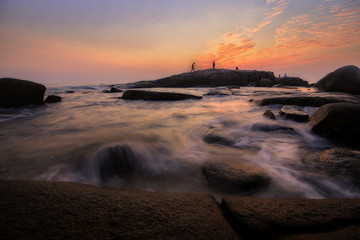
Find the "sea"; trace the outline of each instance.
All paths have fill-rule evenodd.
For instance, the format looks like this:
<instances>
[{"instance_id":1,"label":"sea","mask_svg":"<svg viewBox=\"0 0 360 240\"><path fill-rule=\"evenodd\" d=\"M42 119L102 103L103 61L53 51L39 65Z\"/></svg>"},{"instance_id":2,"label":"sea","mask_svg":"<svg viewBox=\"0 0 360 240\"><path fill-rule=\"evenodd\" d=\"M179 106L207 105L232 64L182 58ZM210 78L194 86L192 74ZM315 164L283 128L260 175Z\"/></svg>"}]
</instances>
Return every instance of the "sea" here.
<instances>
[{"instance_id":1,"label":"sea","mask_svg":"<svg viewBox=\"0 0 360 240\"><path fill-rule=\"evenodd\" d=\"M244 193L223 193L210 187L207 183L201 168L208 161L241 161L260 167L265 170L272 180L267 188L250 194L252 196L270 198L360 198L360 191L349 180L343 177L327 175L317 164L316 157L321 151L337 146L337 144L312 133L308 123L302 123L281 119L278 113L282 105L258 106L255 101L266 97L321 94L312 88L268 88L246 87L220 90L229 91L230 95L204 95L215 88L154 88L150 91L165 91L191 94L205 97L199 100L161 101L121 100L122 93L103 93L112 86L101 85L49 87L45 95L60 95L63 102L9 109L0 108L0 179L66 182L76 182L105 187L148 191L208 193L217 197L227 195L240 195ZM220 128L235 139L235 144L231 146L224 146L220 144L210 144L204 141L204 137L208 130L215 127ZM275 121L265 118L262 114L268 109L272 110L279 119ZM311 116L318 108L305 106L304 111ZM285 132L283 126L294 130Z\"/></svg>"}]
</instances>

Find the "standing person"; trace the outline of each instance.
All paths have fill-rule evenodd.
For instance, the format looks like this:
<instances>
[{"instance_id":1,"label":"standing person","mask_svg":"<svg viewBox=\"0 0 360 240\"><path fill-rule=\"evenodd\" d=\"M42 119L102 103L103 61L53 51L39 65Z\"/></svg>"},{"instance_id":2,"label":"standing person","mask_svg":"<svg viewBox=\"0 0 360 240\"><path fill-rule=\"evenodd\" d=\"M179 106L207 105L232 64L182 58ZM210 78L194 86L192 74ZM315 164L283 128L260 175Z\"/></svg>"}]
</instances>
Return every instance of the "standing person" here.
<instances>
[{"instance_id":1,"label":"standing person","mask_svg":"<svg viewBox=\"0 0 360 240\"><path fill-rule=\"evenodd\" d=\"M195 61L194 63L193 61L192 66L191 72L195 72Z\"/></svg>"},{"instance_id":2,"label":"standing person","mask_svg":"<svg viewBox=\"0 0 360 240\"><path fill-rule=\"evenodd\" d=\"M212 66L213 64L213 69L215 69L215 61L213 61Z\"/></svg>"}]
</instances>

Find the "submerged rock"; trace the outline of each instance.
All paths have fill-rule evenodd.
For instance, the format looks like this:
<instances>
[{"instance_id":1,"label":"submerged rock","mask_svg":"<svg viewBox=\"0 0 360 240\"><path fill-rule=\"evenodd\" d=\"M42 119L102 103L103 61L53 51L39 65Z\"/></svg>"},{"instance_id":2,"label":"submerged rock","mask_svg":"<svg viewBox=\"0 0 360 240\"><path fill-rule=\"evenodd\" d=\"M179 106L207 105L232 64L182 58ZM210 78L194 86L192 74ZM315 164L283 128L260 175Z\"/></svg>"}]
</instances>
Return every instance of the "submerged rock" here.
<instances>
[{"instance_id":1,"label":"submerged rock","mask_svg":"<svg viewBox=\"0 0 360 240\"><path fill-rule=\"evenodd\" d=\"M276 118L274 114L271 110L266 110L263 115L265 117L272 120L276 120Z\"/></svg>"},{"instance_id":2,"label":"submerged rock","mask_svg":"<svg viewBox=\"0 0 360 240\"><path fill-rule=\"evenodd\" d=\"M311 116L310 120L310 124L312 127L312 131L317 134L332 139L345 141L352 142L350 141L360 142L360 104L342 103L335 103L331 104L328 104L321 107Z\"/></svg>"},{"instance_id":3,"label":"submerged rock","mask_svg":"<svg viewBox=\"0 0 360 240\"><path fill-rule=\"evenodd\" d=\"M203 95L207 96L227 96L232 95L232 92L227 88L217 88L209 90L206 94Z\"/></svg>"},{"instance_id":4,"label":"submerged rock","mask_svg":"<svg viewBox=\"0 0 360 240\"><path fill-rule=\"evenodd\" d=\"M46 90L45 86L41 84L29 81L10 78L2 78L0 81L0 107L4 107L6 108L13 107L17 107L34 104L42 104L44 95Z\"/></svg>"},{"instance_id":5,"label":"submerged rock","mask_svg":"<svg viewBox=\"0 0 360 240\"><path fill-rule=\"evenodd\" d=\"M309 115L306 113L298 109L297 107L293 106L284 106L279 112L281 117L285 119L293 120L299 122L307 122L309 119Z\"/></svg>"},{"instance_id":6,"label":"submerged rock","mask_svg":"<svg viewBox=\"0 0 360 240\"><path fill-rule=\"evenodd\" d=\"M220 128L218 127L210 127L206 133L203 138L204 141L211 144L217 144L227 146L231 146L235 144L236 140L233 136L230 135Z\"/></svg>"},{"instance_id":7,"label":"submerged rock","mask_svg":"<svg viewBox=\"0 0 360 240\"><path fill-rule=\"evenodd\" d=\"M250 129L254 131L269 132L278 131L282 131L293 134L296 134L296 132L293 128L277 124L259 123L255 123L251 125Z\"/></svg>"},{"instance_id":8,"label":"submerged rock","mask_svg":"<svg viewBox=\"0 0 360 240\"><path fill-rule=\"evenodd\" d=\"M121 99L130 100L140 100L161 101L173 101L189 99L200 99L203 97L187 94L178 93L164 92L143 91L141 90L126 90L123 95Z\"/></svg>"},{"instance_id":9,"label":"submerged rock","mask_svg":"<svg viewBox=\"0 0 360 240\"><path fill-rule=\"evenodd\" d=\"M62 97L54 95L51 95L47 96L47 97L45 101L47 103L52 103L61 102L62 98Z\"/></svg>"},{"instance_id":10,"label":"submerged rock","mask_svg":"<svg viewBox=\"0 0 360 240\"><path fill-rule=\"evenodd\" d=\"M360 151L350 149L342 148L331 148L333 149L324 150L320 155L320 162L321 168L331 175L334 176L338 175L350 178L356 184L360 184Z\"/></svg>"},{"instance_id":11,"label":"submerged rock","mask_svg":"<svg viewBox=\"0 0 360 240\"><path fill-rule=\"evenodd\" d=\"M239 161L227 161L225 160L220 162L210 161L205 163L202 168L203 173L207 182L210 187L215 189L221 192L228 193L249 193L257 191L267 187L270 182L270 178L267 174L262 168L246 163Z\"/></svg>"},{"instance_id":12,"label":"submerged rock","mask_svg":"<svg viewBox=\"0 0 360 240\"><path fill-rule=\"evenodd\" d=\"M316 83L316 86L321 90L329 92L344 92L354 94L360 94L360 70L357 66L349 65L350 66L345 66L338 69L328 74L323 78Z\"/></svg>"}]
</instances>

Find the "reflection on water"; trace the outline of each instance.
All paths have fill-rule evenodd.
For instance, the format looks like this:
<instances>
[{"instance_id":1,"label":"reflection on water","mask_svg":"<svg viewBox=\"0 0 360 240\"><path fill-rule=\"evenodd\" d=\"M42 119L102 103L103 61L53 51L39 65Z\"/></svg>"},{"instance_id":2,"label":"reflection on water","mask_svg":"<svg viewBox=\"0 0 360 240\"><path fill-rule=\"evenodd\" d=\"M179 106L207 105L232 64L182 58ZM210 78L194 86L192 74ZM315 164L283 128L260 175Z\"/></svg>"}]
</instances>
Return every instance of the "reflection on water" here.
<instances>
[{"instance_id":1,"label":"reflection on water","mask_svg":"<svg viewBox=\"0 0 360 240\"><path fill-rule=\"evenodd\" d=\"M75 93L67 94L68 87L50 89L48 94L57 94L63 96L63 102L45 106L0 110L0 177L6 179L23 179L57 181L72 181L107 186L155 191L182 191L219 193L212 191L206 184L201 169L202 164L206 161L222 161L227 160L247 162L265 169L272 181L268 189L256 195L266 197L294 197L313 198L336 197L360 197L360 193L353 190L351 184L345 179L336 179L330 178L316 168L312 168L304 164L303 157L304 151L317 153L323 149L331 147L329 142L312 134L307 125L284 120L274 121L263 118L262 113L269 108L277 112L281 106L259 107L249 100L266 96L285 95L296 92L308 93L314 90L302 89L278 89L250 88L232 89L232 96L206 96L201 100L190 100L174 102L160 102L126 101L118 98L122 93L108 94L102 93L103 87L85 87L74 88ZM202 138L211 126L219 127L237 141L230 147L205 143ZM182 92L198 95L204 95L209 89L154 89L156 90ZM304 108L311 115L317 108Z\"/></svg>"}]
</instances>

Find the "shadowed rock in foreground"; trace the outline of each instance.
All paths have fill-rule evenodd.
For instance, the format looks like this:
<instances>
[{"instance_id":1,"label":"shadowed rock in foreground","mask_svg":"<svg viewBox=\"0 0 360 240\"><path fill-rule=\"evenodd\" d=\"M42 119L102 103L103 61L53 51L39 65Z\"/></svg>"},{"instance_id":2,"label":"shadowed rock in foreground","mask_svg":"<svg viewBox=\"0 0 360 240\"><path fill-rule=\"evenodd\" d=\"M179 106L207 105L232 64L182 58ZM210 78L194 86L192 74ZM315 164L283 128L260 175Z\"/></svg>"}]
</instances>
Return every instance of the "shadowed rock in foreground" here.
<instances>
[{"instance_id":1,"label":"shadowed rock in foreground","mask_svg":"<svg viewBox=\"0 0 360 240\"><path fill-rule=\"evenodd\" d=\"M15 107L19 107L27 105L36 104L42 104L45 91L46 91L46 87L41 84L29 81L10 78L2 78L0 81L0 107L6 107L4 108Z\"/></svg>"},{"instance_id":2,"label":"shadowed rock in foreground","mask_svg":"<svg viewBox=\"0 0 360 240\"><path fill-rule=\"evenodd\" d=\"M299 199L271 199L232 197L225 197L220 206L211 196L204 194L143 192L105 188L73 183L60 183L0 180L1 204L0 227L1 239L348 239L358 239L360 232L360 199L325 199L321 200Z\"/></svg>"},{"instance_id":3,"label":"shadowed rock in foreground","mask_svg":"<svg viewBox=\"0 0 360 240\"><path fill-rule=\"evenodd\" d=\"M175 101L189 99L200 99L203 97L187 94L178 93L164 92L143 91L141 90L126 90L123 95L121 99L130 100L139 100L160 101Z\"/></svg>"}]
</instances>

